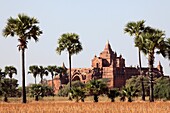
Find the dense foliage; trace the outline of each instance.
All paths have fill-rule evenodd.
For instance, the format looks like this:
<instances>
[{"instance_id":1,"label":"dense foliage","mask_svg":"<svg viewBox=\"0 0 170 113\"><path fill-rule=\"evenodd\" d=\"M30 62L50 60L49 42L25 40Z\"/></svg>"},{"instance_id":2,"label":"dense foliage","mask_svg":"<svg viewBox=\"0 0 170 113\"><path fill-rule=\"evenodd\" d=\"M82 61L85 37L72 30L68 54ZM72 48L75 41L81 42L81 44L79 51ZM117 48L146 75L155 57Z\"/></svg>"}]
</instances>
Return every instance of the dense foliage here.
<instances>
[{"instance_id":1,"label":"dense foliage","mask_svg":"<svg viewBox=\"0 0 170 113\"><path fill-rule=\"evenodd\" d=\"M148 86L149 81L148 77L138 76L132 76L130 79L126 80L126 87L131 87L135 88L139 90L137 93L138 96L142 96L142 79L143 77L144 88L145 92L144 90L146 96L149 96L149 84Z\"/></svg>"},{"instance_id":2,"label":"dense foliage","mask_svg":"<svg viewBox=\"0 0 170 113\"><path fill-rule=\"evenodd\" d=\"M48 85L36 84L32 84L29 89L29 92L31 97L35 97L35 100L38 101L40 96L41 97L43 98L45 96L50 96L54 95L53 92L54 94L52 87L46 86Z\"/></svg>"},{"instance_id":3,"label":"dense foliage","mask_svg":"<svg viewBox=\"0 0 170 113\"><path fill-rule=\"evenodd\" d=\"M155 82L154 89L154 94L155 98L160 99L166 100L170 100L170 78L166 77L162 77L158 78Z\"/></svg>"},{"instance_id":4,"label":"dense foliage","mask_svg":"<svg viewBox=\"0 0 170 113\"><path fill-rule=\"evenodd\" d=\"M0 95L4 97L4 101L8 102L6 101L8 101L8 97L20 97L21 95L21 93L18 89L18 80L14 79L4 78L5 79L1 79L0 82Z\"/></svg>"}]
</instances>

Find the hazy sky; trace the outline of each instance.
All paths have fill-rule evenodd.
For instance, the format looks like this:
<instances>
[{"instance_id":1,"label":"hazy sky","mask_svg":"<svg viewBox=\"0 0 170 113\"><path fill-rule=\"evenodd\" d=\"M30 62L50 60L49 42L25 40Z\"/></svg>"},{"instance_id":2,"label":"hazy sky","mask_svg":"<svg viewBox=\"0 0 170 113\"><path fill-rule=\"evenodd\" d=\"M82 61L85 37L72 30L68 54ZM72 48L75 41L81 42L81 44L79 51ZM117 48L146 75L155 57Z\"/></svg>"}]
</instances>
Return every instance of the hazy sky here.
<instances>
[{"instance_id":1,"label":"hazy sky","mask_svg":"<svg viewBox=\"0 0 170 113\"><path fill-rule=\"evenodd\" d=\"M8 37L6 40L2 35L2 31L6 24L7 20L10 16L15 17L20 13L24 13L31 17L36 17L40 22L39 27L43 30L43 34L39 38L39 42L35 43L33 40L28 42L28 48L26 51L26 74L30 65L44 65L42 66L54 65L61 66L63 61L68 68L68 54L64 51L61 56L56 54L55 50L57 46L57 40L63 33L72 32L79 34L81 43L82 41L83 51L77 55L72 56L72 67L91 67L91 60L96 53L97 57L103 49L108 39L113 50L117 52L118 55L122 54L125 59L126 66L136 66L138 62L137 48L134 47L134 43L133 38L126 34L125 35L123 30L125 26L129 21L133 21L146 20L145 24L162 30L166 32L166 37L170 37L170 6L169 8L170 0L47 0L4 0L0 0L0 29L1 33L0 38L0 68L4 69L5 66L10 65L15 66L18 70L18 74L16 77L21 85L21 67L20 63L21 57L20 53L17 48L18 41L17 40L18 37ZM159 61L160 61L164 68L164 73L169 76L170 73L169 60L165 59L161 56L155 56L155 65L156 67ZM34 81L32 75L26 75L26 84L33 83ZM147 57L142 55L142 65L146 67L147 65ZM44 78L50 79L50 76Z\"/></svg>"}]
</instances>

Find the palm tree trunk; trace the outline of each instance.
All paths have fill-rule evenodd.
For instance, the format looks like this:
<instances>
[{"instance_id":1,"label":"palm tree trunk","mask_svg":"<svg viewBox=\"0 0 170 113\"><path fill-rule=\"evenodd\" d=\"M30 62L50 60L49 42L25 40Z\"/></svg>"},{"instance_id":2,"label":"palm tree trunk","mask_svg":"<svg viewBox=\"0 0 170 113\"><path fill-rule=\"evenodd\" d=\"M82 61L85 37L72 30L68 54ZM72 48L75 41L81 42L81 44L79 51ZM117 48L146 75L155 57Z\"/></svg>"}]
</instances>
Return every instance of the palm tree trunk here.
<instances>
[{"instance_id":1,"label":"palm tree trunk","mask_svg":"<svg viewBox=\"0 0 170 113\"><path fill-rule=\"evenodd\" d=\"M142 70L141 59L141 52L139 48L138 47L139 60L139 64L140 74L142 77L141 81L142 89L142 100L145 101L145 92L143 80Z\"/></svg>"},{"instance_id":2,"label":"palm tree trunk","mask_svg":"<svg viewBox=\"0 0 170 113\"><path fill-rule=\"evenodd\" d=\"M26 103L26 94L25 81L25 49L23 49L21 50L22 54L22 103Z\"/></svg>"},{"instance_id":3,"label":"palm tree trunk","mask_svg":"<svg viewBox=\"0 0 170 113\"><path fill-rule=\"evenodd\" d=\"M53 93L54 91L54 84L53 75L54 77L53 73L51 73L52 77L52 87ZM53 95L54 98L54 93L52 95Z\"/></svg>"},{"instance_id":4,"label":"palm tree trunk","mask_svg":"<svg viewBox=\"0 0 170 113\"><path fill-rule=\"evenodd\" d=\"M141 63L141 52L139 48L138 50L139 58L139 62L140 74L141 76L142 73L141 66L142 68Z\"/></svg>"},{"instance_id":5,"label":"palm tree trunk","mask_svg":"<svg viewBox=\"0 0 170 113\"><path fill-rule=\"evenodd\" d=\"M69 69L70 81L70 92L71 90L71 83L72 79L71 74L71 54L69 52Z\"/></svg>"},{"instance_id":6,"label":"palm tree trunk","mask_svg":"<svg viewBox=\"0 0 170 113\"><path fill-rule=\"evenodd\" d=\"M43 82L43 75L41 75L41 85Z\"/></svg>"},{"instance_id":7,"label":"palm tree trunk","mask_svg":"<svg viewBox=\"0 0 170 113\"><path fill-rule=\"evenodd\" d=\"M149 67L149 71L150 85L150 97L149 98L150 102L154 102L154 98L153 89L153 72L152 74L153 70L154 57L152 53L149 53L148 56Z\"/></svg>"},{"instance_id":8,"label":"palm tree trunk","mask_svg":"<svg viewBox=\"0 0 170 113\"><path fill-rule=\"evenodd\" d=\"M35 78L35 85L36 83L36 76Z\"/></svg>"},{"instance_id":9,"label":"palm tree trunk","mask_svg":"<svg viewBox=\"0 0 170 113\"><path fill-rule=\"evenodd\" d=\"M11 92L10 96L12 97L12 78L10 78L10 94Z\"/></svg>"},{"instance_id":10,"label":"palm tree trunk","mask_svg":"<svg viewBox=\"0 0 170 113\"><path fill-rule=\"evenodd\" d=\"M33 76L35 80L34 81L36 85L36 74L33 74Z\"/></svg>"}]
</instances>

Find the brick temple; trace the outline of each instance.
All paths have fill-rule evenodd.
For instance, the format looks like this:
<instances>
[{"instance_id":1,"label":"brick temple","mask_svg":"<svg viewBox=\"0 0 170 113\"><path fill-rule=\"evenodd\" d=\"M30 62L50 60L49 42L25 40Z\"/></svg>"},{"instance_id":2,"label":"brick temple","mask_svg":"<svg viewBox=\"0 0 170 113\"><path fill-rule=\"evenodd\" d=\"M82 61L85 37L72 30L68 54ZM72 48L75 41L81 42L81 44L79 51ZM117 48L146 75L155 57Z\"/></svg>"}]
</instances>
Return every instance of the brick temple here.
<instances>
[{"instance_id":1,"label":"brick temple","mask_svg":"<svg viewBox=\"0 0 170 113\"><path fill-rule=\"evenodd\" d=\"M112 50L111 46L108 41L105 46L103 51L97 56L95 55L93 59L91 61L91 67L89 68L72 68L71 72L72 77L72 81L74 81L78 80L84 83L85 83L92 79L103 79L105 78L108 82L108 87L111 88L120 88L125 85L126 80L130 78L132 76L136 76L140 75L139 67L126 67L125 64L125 60L122 55L117 55L117 53ZM57 75L54 79L54 85L56 94L57 93L59 89L59 87L64 85L68 83L69 81L69 80L68 76L62 76L64 77L60 78ZM159 63L156 68L153 69L154 73L154 76L158 77L163 76L163 68L159 61ZM147 66L146 68L142 68L142 75L147 75L148 71L148 70ZM50 79L48 83L49 83L51 86L52 82ZM60 80L60 79L61 79L61 83Z\"/></svg>"}]
</instances>

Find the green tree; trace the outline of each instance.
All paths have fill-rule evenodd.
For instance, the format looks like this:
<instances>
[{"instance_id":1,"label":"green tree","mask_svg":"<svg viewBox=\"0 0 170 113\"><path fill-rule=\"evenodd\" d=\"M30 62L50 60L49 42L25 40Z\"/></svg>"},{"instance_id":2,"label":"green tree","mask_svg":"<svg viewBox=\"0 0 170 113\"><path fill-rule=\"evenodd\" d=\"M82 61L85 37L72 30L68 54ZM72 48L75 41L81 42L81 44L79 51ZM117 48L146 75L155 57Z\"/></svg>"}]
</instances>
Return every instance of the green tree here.
<instances>
[{"instance_id":1,"label":"green tree","mask_svg":"<svg viewBox=\"0 0 170 113\"><path fill-rule=\"evenodd\" d=\"M56 51L58 54L62 54L60 53L65 50L68 52L69 58L69 73L70 79L69 77L70 83L70 91L71 89L71 80L72 82L71 73L71 56L75 54L79 54L78 53L83 50L81 42L79 40L79 36L77 34L73 33L68 33L61 35L61 36L58 40L58 45L56 49Z\"/></svg>"},{"instance_id":2,"label":"green tree","mask_svg":"<svg viewBox=\"0 0 170 113\"><path fill-rule=\"evenodd\" d=\"M64 87L59 90L58 95L59 96L63 96L64 97L68 96L68 95L70 91L69 87L70 89L70 85L68 82L68 84L64 86ZM80 81L73 81L72 84L72 88L82 87L83 89L85 86L85 84Z\"/></svg>"},{"instance_id":3,"label":"green tree","mask_svg":"<svg viewBox=\"0 0 170 113\"><path fill-rule=\"evenodd\" d=\"M5 69L5 74L9 76L11 80L10 83L10 90L12 86L12 80L13 74L17 74L17 69L13 66L6 66Z\"/></svg>"},{"instance_id":4,"label":"green tree","mask_svg":"<svg viewBox=\"0 0 170 113\"><path fill-rule=\"evenodd\" d=\"M79 102L80 99L83 103L86 96L85 97L86 90L85 92L85 87L73 87L71 91L72 93L73 98L77 99L76 100L76 102Z\"/></svg>"},{"instance_id":5,"label":"green tree","mask_svg":"<svg viewBox=\"0 0 170 113\"><path fill-rule=\"evenodd\" d=\"M114 89L116 88L112 89L109 89L107 95L109 99L110 97L112 103L113 102L114 102L116 97L120 96L119 95L119 93L118 89Z\"/></svg>"},{"instance_id":6,"label":"green tree","mask_svg":"<svg viewBox=\"0 0 170 113\"><path fill-rule=\"evenodd\" d=\"M135 40L140 40L140 37L143 32L144 32L145 26L144 25L145 21L143 20L135 22L130 22L126 24L126 25L124 30L126 34L127 32L130 36L134 36L135 38ZM138 47L139 63L140 75L142 75L142 74L141 67L142 69L141 60L141 48L142 44L141 46L142 43L139 42L139 43L135 41L133 42L135 42L135 46ZM142 90L142 94L143 92L142 96L142 100L146 101L145 100L145 92L143 91L145 91L143 83L143 78L141 78Z\"/></svg>"},{"instance_id":7,"label":"green tree","mask_svg":"<svg viewBox=\"0 0 170 113\"><path fill-rule=\"evenodd\" d=\"M41 85L43 82L43 76L46 75L47 77L48 73L47 68L43 67L44 66L39 66L39 73L41 80Z\"/></svg>"},{"instance_id":8,"label":"green tree","mask_svg":"<svg viewBox=\"0 0 170 113\"><path fill-rule=\"evenodd\" d=\"M24 103L26 103L26 97L25 80L25 50L27 47L28 40L32 39L33 38L37 43L38 39L38 35L39 37L42 33L42 32L39 28L37 24L39 23L37 19L33 17L30 17L24 14L18 14L18 16L19 17L15 18L10 17L7 21L7 23L4 29L3 30L3 36L5 37L12 36L12 37L16 35L18 36L19 45L18 46L19 52L21 49L22 57L22 98L23 96L22 101Z\"/></svg>"},{"instance_id":9,"label":"green tree","mask_svg":"<svg viewBox=\"0 0 170 113\"><path fill-rule=\"evenodd\" d=\"M140 96L143 94L141 80L142 77L143 79L143 84L144 82L143 86L144 85L145 92L144 90L145 94L145 95L149 96L149 84L148 86L149 81L148 77L136 76L132 76L130 79L126 80L126 82L125 86L128 87L133 87L134 90L135 88L138 89L139 92L137 92L137 95Z\"/></svg>"},{"instance_id":10,"label":"green tree","mask_svg":"<svg viewBox=\"0 0 170 113\"><path fill-rule=\"evenodd\" d=\"M14 79L5 78L1 80L1 90L4 97L4 101L7 102L8 101L8 97L11 96L12 97L13 96L17 96L18 92L18 88L17 90L18 85L18 83L17 85L18 80Z\"/></svg>"},{"instance_id":11,"label":"green tree","mask_svg":"<svg viewBox=\"0 0 170 113\"><path fill-rule=\"evenodd\" d=\"M42 96L44 91L43 88L42 84L32 84L30 88L31 97L35 97L35 101L38 101L39 100L39 96Z\"/></svg>"},{"instance_id":12,"label":"green tree","mask_svg":"<svg viewBox=\"0 0 170 113\"><path fill-rule=\"evenodd\" d=\"M0 67L0 80L5 77L5 72L2 72L2 69Z\"/></svg>"},{"instance_id":13,"label":"green tree","mask_svg":"<svg viewBox=\"0 0 170 113\"><path fill-rule=\"evenodd\" d=\"M156 84L154 86L154 94L155 98L167 100L170 100L170 78L168 77L162 77L158 78L155 82Z\"/></svg>"},{"instance_id":14,"label":"green tree","mask_svg":"<svg viewBox=\"0 0 170 113\"><path fill-rule=\"evenodd\" d=\"M10 80L11 78L12 80L13 74L17 74L17 69L13 66L6 66L5 69L5 74L9 76Z\"/></svg>"},{"instance_id":15,"label":"green tree","mask_svg":"<svg viewBox=\"0 0 170 113\"><path fill-rule=\"evenodd\" d=\"M135 88L131 86L132 87L124 87L122 90L122 95L126 96L128 98L128 102L132 102L132 97L137 96L137 94L138 90Z\"/></svg>"},{"instance_id":16,"label":"green tree","mask_svg":"<svg viewBox=\"0 0 170 113\"><path fill-rule=\"evenodd\" d=\"M107 84L101 80L97 80L93 79L95 80L90 80L86 85L87 90L90 95L93 95L94 98L94 102L98 102L98 98L100 98L98 96L102 94L106 94L108 90Z\"/></svg>"},{"instance_id":17,"label":"green tree","mask_svg":"<svg viewBox=\"0 0 170 113\"><path fill-rule=\"evenodd\" d=\"M35 80L35 85L36 83L36 78L39 73L39 67L37 65L33 65L28 67L30 68L29 69L28 74L33 74L33 76Z\"/></svg>"},{"instance_id":18,"label":"green tree","mask_svg":"<svg viewBox=\"0 0 170 113\"><path fill-rule=\"evenodd\" d=\"M158 29L154 29L150 27L147 27L146 31L144 32L146 33L142 33L140 41L142 38L141 44L142 42L141 50L142 50L144 54L148 56L148 65L149 69L150 85L150 102L153 102L154 101L153 84L153 71L154 57L155 59L154 54L156 53L160 54L164 57L166 57L167 53L166 55L166 49L167 47L165 39L165 33L162 31Z\"/></svg>"}]
</instances>

